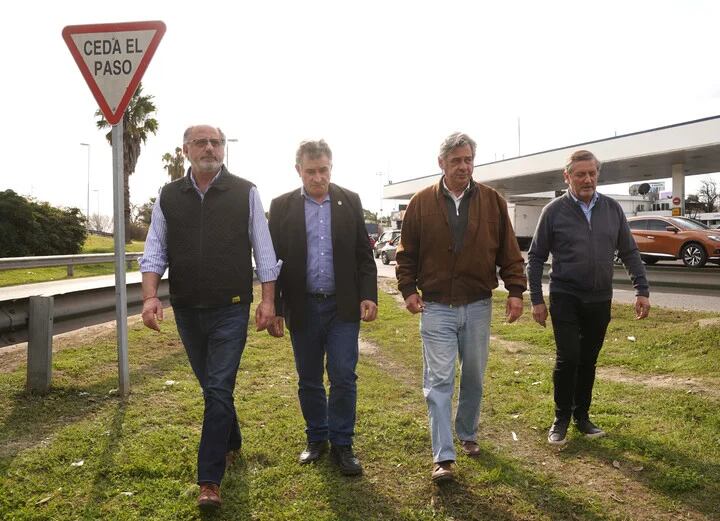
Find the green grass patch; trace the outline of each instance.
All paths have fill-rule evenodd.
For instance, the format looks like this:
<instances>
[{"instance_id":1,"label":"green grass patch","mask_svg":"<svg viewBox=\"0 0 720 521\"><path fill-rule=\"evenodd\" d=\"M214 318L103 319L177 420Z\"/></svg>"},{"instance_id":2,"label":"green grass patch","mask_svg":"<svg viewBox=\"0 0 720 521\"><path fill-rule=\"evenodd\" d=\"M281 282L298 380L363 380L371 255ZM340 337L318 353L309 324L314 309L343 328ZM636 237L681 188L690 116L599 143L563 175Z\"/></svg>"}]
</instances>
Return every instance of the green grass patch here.
<instances>
[{"instance_id":1,"label":"green grass patch","mask_svg":"<svg viewBox=\"0 0 720 521\"><path fill-rule=\"evenodd\" d=\"M438 488L430 483L431 456L425 404L421 387L422 360L417 317L409 315L388 295L380 294L380 319L362 327L362 336L379 346L376 354L362 354L358 368L358 417L355 446L366 472L362 478L343 478L328 459L303 467L295 461L304 444L304 427L297 400L296 378L289 338L277 340L251 330L238 375L235 399L243 433L243 458L227 472L223 485L224 508L214 516L202 516L196 509L195 465L202 415L202 397L170 317L158 334L137 326L130 329L129 342L132 395L124 402L111 392L117 385L116 347L113 337L67 348L55 354L53 390L41 398L24 393L24 367L0 375L0 519L185 520L203 519L262 520L422 520L673 519L688 515L691 519L713 519L720 509L720 416L717 399L676 389L653 389L641 384L597 380L593 418L610 433L606 438L589 441L572 432L569 444L559 452L544 441L552 413L551 373L553 357L552 333L524 321L514 325L502 325L503 298L497 297L493 327L504 340L518 337L523 343L492 342L480 428L481 457L474 459L458 456L458 481ZM624 365L628 371L656 371L652 362ZM600 354L604 365L614 358L612 346ZM688 314L675 327L688 333ZM674 368L678 374L691 369L688 361ZM630 309L618 306L616 317ZM618 330L624 336L638 333Z\"/></svg>"},{"instance_id":2,"label":"green grass patch","mask_svg":"<svg viewBox=\"0 0 720 521\"><path fill-rule=\"evenodd\" d=\"M114 262L75 266L73 277L67 277L67 266L8 270L0 271L0 287L4 287L25 284L58 280L63 280L102 275L114 274ZM94 235L89 235L82 249L82 254L101 253L112 253L114 249L113 238ZM142 252L144 248L144 241L134 241L124 246L126 252ZM133 261L130 268L125 271L135 271L139 269L137 262Z\"/></svg>"}]
</instances>

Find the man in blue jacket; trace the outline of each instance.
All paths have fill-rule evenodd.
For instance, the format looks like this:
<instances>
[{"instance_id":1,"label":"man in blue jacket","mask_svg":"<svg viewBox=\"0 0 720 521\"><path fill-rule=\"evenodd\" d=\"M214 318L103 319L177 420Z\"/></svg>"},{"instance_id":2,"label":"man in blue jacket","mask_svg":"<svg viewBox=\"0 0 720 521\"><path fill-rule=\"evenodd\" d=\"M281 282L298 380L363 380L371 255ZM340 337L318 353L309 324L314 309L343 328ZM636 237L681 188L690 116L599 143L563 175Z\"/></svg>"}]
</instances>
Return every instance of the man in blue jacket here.
<instances>
[{"instance_id":1,"label":"man in blue jacket","mask_svg":"<svg viewBox=\"0 0 720 521\"><path fill-rule=\"evenodd\" d=\"M533 319L545 328L548 312L542 292L543 263L552 255L549 290L551 316L556 346L556 361L553 375L555 410L555 419L548 434L548 443L561 445L565 443L570 420L574 419L576 428L587 437L599 437L606 434L589 420L589 413L597 359L610 319L614 254L616 250L629 273L636 294L635 311L637 320L647 318L650 309L648 284L644 267L621 206L613 199L598 193L596 189L601 165L595 156L587 150L578 150L571 155L562 174L569 189L565 195L552 201L543 209L528 255L527 272L531 298Z\"/></svg>"}]
</instances>

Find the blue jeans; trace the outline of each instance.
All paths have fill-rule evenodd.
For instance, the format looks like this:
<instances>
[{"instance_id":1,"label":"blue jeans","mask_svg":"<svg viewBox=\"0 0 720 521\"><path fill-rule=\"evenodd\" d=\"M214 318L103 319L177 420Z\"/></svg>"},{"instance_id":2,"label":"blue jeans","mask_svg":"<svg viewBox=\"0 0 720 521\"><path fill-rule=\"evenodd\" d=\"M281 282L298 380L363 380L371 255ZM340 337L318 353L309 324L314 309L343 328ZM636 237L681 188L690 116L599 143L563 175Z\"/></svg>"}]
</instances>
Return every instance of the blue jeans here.
<instances>
[{"instance_id":1,"label":"blue jeans","mask_svg":"<svg viewBox=\"0 0 720 521\"><path fill-rule=\"evenodd\" d=\"M358 346L359 322L345 322L337 318L336 301L335 297L319 298L308 296L306 300L305 313L305 328L301 330L291 331L291 336L299 382L298 394L301 408L306 424L307 441L312 442L328 440L334 445L351 445L354 433L357 394L356 387L357 376L355 370L358 359ZM328 398L324 384L324 361L327 357L327 372L330 385Z\"/></svg>"},{"instance_id":2,"label":"blue jeans","mask_svg":"<svg viewBox=\"0 0 720 521\"><path fill-rule=\"evenodd\" d=\"M204 399L204 417L198 455L198 483L211 483L220 484L225 470L225 457L227 452L241 448L242 440L233 399L236 376L247 335L249 304L237 304L216 308L197 309L193 308L174 308L177 327L192 368L202 388Z\"/></svg>"},{"instance_id":3,"label":"blue jeans","mask_svg":"<svg viewBox=\"0 0 720 521\"><path fill-rule=\"evenodd\" d=\"M456 457L451 427L452 401L454 391L456 358L459 357L461 374L457 408L455 419L455 431L458 438L464 441L476 441L483 387L483 378L488 356L490 323L492 307L491 298L486 298L466 305L452 306L431 302L425 302L426 307L421 316L420 329L423 345L424 369L423 390L428 410L434 462L454 461Z\"/></svg>"}]
</instances>

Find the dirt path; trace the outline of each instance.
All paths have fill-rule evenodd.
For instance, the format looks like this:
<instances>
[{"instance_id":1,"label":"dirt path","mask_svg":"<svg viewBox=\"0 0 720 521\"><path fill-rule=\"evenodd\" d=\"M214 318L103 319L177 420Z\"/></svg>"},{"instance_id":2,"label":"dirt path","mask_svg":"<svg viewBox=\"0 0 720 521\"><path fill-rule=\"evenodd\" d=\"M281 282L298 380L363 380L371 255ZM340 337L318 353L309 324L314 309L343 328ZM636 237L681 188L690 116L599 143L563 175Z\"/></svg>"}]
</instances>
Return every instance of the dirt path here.
<instances>
[{"instance_id":1,"label":"dirt path","mask_svg":"<svg viewBox=\"0 0 720 521\"><path fill-rule=\"evenodd\" d=\"M480 426L480 438L491 442L501 456L510 457L533 474L550 476L551 481L565 487L577 487L586 490L586 498L591 502L601 502L608 518L624 518L636 520L708 520L708 516L680 502L671 508L661 495L646 486L642 475L644 468L629 460L622 459L603 461L592 455L577 454L573 459L563 454L565 448L556 448L544 443L545 432L539 433L538 428L510 422L494 416L488 411ZM620 382L643 385L650 387L679 388L716 398L720 397L718 382L694 378L682 378L671 376L650 376L634 373L615 367L606 367L598 371L602 378ZM363 340L360 349L381 370L404 385L420 389L422 384L421 378L390 357L376 344ZM490 341L509 353L517 353L531 348L525 343L509 341L493 336ZM390 279L380 280L380 288L395 296L399 306L404 308L404 301ZM418 402L418 414L425 414L424 404Z\"/></svg>"}]
</instances>

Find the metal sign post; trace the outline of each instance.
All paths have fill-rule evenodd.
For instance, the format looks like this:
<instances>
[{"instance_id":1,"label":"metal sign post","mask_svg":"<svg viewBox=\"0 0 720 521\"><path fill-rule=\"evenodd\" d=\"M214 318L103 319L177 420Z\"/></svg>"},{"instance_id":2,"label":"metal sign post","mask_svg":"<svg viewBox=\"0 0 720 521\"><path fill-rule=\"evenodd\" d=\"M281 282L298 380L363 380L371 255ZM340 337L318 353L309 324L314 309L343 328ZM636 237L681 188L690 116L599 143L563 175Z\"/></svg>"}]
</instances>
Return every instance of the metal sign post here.
<instances>
[{"instance_id":1,"label":"metal sign post","mask_svg":"<svg viewBox=\"0 0 720 521\"><path fill-rule=\"evenodd\" d=\"M113 197L114 205L114 236L115 270L116 320L118 359L119 394L126 397L130 392L129 379L127 320L127 311L125 243L124 190L123 137L123 123L122 118L119 123L113 126L111 135L112 143L113 178L114 193Z\"/></svg>"},{"instance_id":2,"label":"metal sign post","mask_svg":"<svg viewBox=\"0 0 720 521\"><path fill-rule=\"evenodd\" d=\"M112 144L113 178L116 317L118 357L119 394L124 397L130 393L129 379L125 245L123 123L123 115L135 92L150 61L166 30L165 24L160 21L68 26L62 30L63 38L107 121L112 126L111 137Z\"/></svg>"}]
</instances>

